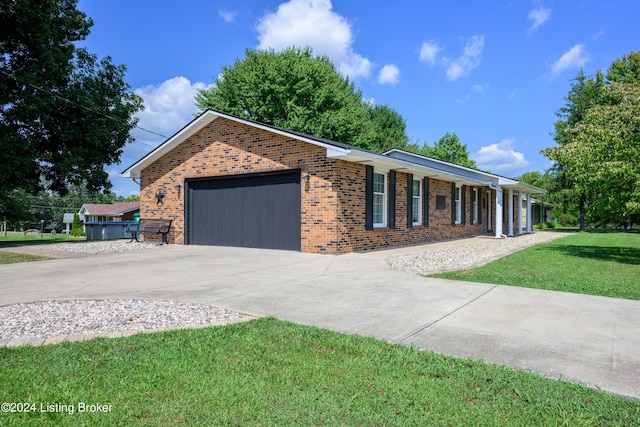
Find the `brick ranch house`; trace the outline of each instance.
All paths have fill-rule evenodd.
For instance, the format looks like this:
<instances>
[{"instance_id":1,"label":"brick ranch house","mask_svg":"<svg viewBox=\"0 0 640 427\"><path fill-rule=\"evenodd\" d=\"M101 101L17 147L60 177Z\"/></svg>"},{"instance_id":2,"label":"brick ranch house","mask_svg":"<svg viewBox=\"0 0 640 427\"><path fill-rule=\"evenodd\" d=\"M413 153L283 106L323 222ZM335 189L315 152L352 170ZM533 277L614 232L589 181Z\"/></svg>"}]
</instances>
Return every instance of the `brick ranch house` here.
<instances>
[{"instance_id":1,"label":"brick ranch house","mask_svg":"<svg viewBox=\"0 0 640 427\"><path fill-rule=\"evenodd\" d=\"M510 179L395 149L383 154L378 154L346 144L265 125L211 110L207 110L159 146L123 172L122 176L140 180L141 218L173 219L169 243L250 247L293 250L305 252L334 254L488 234L498 237L531 232L532 194L543 193L542 189Z\"/></svg>"}]
</instances>

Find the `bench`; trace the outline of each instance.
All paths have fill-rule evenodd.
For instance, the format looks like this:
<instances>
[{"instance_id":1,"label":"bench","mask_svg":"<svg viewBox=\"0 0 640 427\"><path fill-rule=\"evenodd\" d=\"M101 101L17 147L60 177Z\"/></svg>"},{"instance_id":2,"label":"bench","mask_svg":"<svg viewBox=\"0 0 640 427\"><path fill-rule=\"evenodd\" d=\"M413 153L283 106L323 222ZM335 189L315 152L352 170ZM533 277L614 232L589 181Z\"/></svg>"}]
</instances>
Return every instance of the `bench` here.
<instances>
[{"instance_id":1,"label":"bench","mask_svg":"<svg viewBox=\"0 0 640 427\"><path fill-rule=\"evenodd\" d=\"M134 241L139 242L138 238L138 234L161 234L162 238L162 245L167 244L167 235L171 226L172 220L168 219L162 219L140 218L138 223L134 224L129 224L126 229L126 233L131 233L131 239L129 243Z\"/></svg>"}]
</instances>

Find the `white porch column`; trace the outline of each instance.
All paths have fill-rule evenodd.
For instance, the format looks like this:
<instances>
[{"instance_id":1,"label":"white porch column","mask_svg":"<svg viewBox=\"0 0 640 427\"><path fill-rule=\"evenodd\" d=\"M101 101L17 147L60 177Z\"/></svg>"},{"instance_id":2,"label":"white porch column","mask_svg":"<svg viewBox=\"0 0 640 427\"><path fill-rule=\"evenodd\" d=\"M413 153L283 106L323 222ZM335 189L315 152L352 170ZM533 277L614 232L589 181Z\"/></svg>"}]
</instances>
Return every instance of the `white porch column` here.
<instances>
[{"instance_id":1,"label":"white porch column","mask_svg":"<svg viewBox=\"0 0 640 427\"><path fill-rule=\"evenodd\" d=\"M495 238L501 238L503 233L503 217L502 219L503 213L503 192L501 188L497 187L496 194L496 198L495 221Z\"/></svg>"},{"instance_id":2,"label":"white porch column","mask_svg":"<svg viewBox=\"0 0 640 427\"><path fill-rule=\"evenodd\" d=\"M522 192L518 192L517 203L517 219L518 231L518 235L522 235L523 233L522 212Z\"/></svg>"},{"instance_id":3,"label":"white porch column","mask_svg":"<svg viewBox=\"0 0 640 427\"><path fill-rule=\"evenodd\" d=\"M513 236L513 213L514 209L513 196L513 189L509 189L508 194L509 199L508 202L508 236L511 237Z\"/></svg>"},{"instance_id":4,"label":"white porch column","mask_svg":"<svg viewBox=\"0 0 640 427\"><path fill-rule=\"evenodd\" d=\"M527 213L526 222L526 229L527 233L532 233L532 223L531 225L532 219L532 198L530 193L526 193L527 201L526 215Z\"/></svg>"}]
</instances>

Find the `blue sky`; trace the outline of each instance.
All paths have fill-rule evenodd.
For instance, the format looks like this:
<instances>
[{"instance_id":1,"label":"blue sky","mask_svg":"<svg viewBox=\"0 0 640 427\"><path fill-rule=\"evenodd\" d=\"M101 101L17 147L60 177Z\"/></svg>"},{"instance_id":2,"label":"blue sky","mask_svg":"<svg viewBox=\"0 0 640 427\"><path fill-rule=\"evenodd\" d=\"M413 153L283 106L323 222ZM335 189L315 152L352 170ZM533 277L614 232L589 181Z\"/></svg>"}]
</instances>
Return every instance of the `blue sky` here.
<instances>
[{"instance_id":1,"label":"blue sky","mask_svg":"<svg viewBox=\"0 0 640 427\"><path fill-rule=\"evenodd\" d=\"M492 1L433 2L409 0L355 2L322 0L147 1L113 0L106 1L80 0L78 7L95 21L90 36L81 44L100 57L110 55L115 63L127 65L126 81L145 100L146 110L139 114L140 126L169 137L191 120L196 109L192 101L197 90L212 85L222 67L244 57L246 48L272 48L278 51L289 46L311 46L317 54L327 54L343 74L349 77L371 102L390 105L406 119L408 134L413 141L433 143L447 132L457 134L481 168L513 178L527 171L544 171L550 164L538 151L554 144L551 136L556 111L563 106L572 80L581 67L589 76L599 69L605 71L614 60L640 48L640 4L635 0L601 1ZM129 179L119 178L119 173L165 139L137 129L132 133L136 141L125 148L121 164L107 166L115 193L126 196L139 190Z\"/></svg>"}]
</instances>

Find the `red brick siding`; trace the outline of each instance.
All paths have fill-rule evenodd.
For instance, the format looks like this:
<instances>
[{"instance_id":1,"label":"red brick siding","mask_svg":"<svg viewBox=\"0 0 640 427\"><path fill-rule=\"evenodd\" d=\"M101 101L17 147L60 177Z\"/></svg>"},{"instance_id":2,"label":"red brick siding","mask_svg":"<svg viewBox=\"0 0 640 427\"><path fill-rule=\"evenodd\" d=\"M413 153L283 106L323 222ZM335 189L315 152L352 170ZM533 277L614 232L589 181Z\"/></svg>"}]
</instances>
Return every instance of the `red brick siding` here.
<instances>
[{"instance_id":1,"label":"red brick siding","mask_svg":"<svg viewBox=\"0 0 640 427\"><path fill-rule=\"evenodd\" d=\"M292 169L300 169L303 175L310 174L309 182L301 181L301 248L303 252L327 253L331 254L463 237L481 234L486 231L486 207L481 211L482 224L471 225L471 191L467 186L466 225L451 226L451 182L430 179L429 212L429 227L419 226L407 227L407 174L397 171L396 190L396 228L365 229L365 165L326 158L326 149L222 118L218 118L142 171L141 184L141 217L173 219L169 243L184 244L184 188L175 188L189 178L209 177ZM447 199L447 209L438 212L435 207L435 195L444 195ZM155 195L160 190L166 195L162 207L155 204ZM486 196L486 187L480 189L480 195ZM144 236L154 241L155 236ZM414 174L414 179L422 178Z\"/></svg>"},{"instance_id":2,"label":"red brick siding","mask_svg":"<svg viewBox=\"0 0 640 427\"><path fill-rule=\"evenodd\" d=\"M470 187L466 187L468 193L466 197L466 224L451 225L451 183L433 179L429 180L429 226L417 225L407 228L407 201L408 175L398 171L396 175L396 184L395 229L383 228L365 229L365 165L339 161L339 167L342 172L336 182L340 189L339 195L340 201L339 217L340 237L340 253L346 252L396 246L471 236L483 234L486 229L486 224L471 224L471 208ZM447 204L446 210L436 210L436 195L446 196ZM414 174L413 179L423 179ZM422 216L424 219L424 211L421 205ZM482 212L483 218L486 217L486 212ZM484 186L481 191L487 191ZM422 193L424 198L424 187Z\"/></svg>"}]
</instances>

